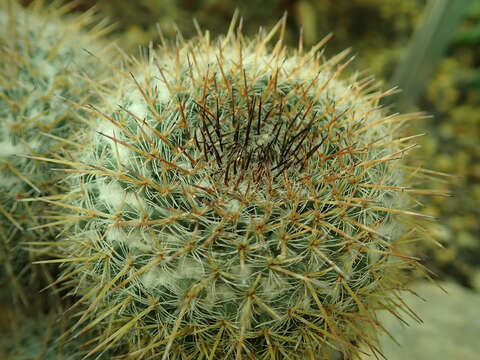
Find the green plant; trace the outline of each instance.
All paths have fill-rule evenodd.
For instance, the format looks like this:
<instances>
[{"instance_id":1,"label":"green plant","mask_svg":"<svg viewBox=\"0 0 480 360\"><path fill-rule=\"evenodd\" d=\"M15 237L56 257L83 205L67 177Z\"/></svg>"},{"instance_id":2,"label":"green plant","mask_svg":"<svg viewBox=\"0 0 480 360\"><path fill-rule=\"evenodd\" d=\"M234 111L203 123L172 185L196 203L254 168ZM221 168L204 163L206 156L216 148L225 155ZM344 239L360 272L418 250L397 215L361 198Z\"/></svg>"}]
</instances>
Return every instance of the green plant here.
<instances>
[{"instance_id":1,"label":"green plant","mask_svg":"<svg viewBox=\"0 0 480 360\"><path fill-rule=\"evenodd\" d=\"M85 356L86 352L82 345L90 339L84 336L73 339L66 338L64 335L67 328L74 325L74 319L67 316L62 316L63 309L60 305L45 312L35 307L34 309L29 308L27 312L17 306L6 305L2 303L2 315L0 319L0 330L3 336L0 339L0 356L2 360L59 360L63 359L74 360L80 360ZM88 335L95 335L95 332ZM107 357L109 360L113 357ZM106 354L109 356L114 354Z\"/></svg>"},{"instance_id":2,"label":"green plant","mask_svg":"<svg viewBox=\"0 0 480 360\"><path fill-rule=\"evenodd\" d=\"M80 348L74 345L74 342L66 343L64 339L58 341L67 324L64 318L63 320L53 309L49 314L44 314L38 313L34 315L26 314L14 309L10 309L3 307L4 312L3 317L8 317L8 323L4 324L0 324L0 330L2 330L2 334L8 334L0 339L0 356L6 360L36 360L40 359L51 360L56 360L68 355L67 359L79 359L82 357L74 355L76 353L81 354Z\"/></svg>"},{"instance_id":3,"label":"green plant","mask_svg":"<svg viewBox=\"0 0 480 360\"><path fill-rule=\"evenodd\" d=\"M395 100L397 108L403 110L411 108L418 100L424 88L425 84L446 50L452 34L458 25L470 3L469 0L452 2L444 0L438 1L430 1L424 12L423 22L418 28L410 41L408 51L402 62L398 65L391 81L395 86L399 86L403 91Z\"/></svg>"},{"instance_id":4,"label":"green plant","mask_svg":"<svg viewBox=\"0 0 480 360\"><path fill-rule=\"evenodd\" d=\"M475 288L475 277L480 268L480 224L478 220L480 216L480 146L480 117L478 109L480 98L480 66L480 54L477 50L480 43L479 29L480 13L480 3L473 1L458 29L434 77L427 88L419 106L429 111L434 116L424 125L432 135L424 139L422 157L428 158L436 169L458 176L450 185L454 198L432 197L424 200L428 213L440 218L431 235L434 239L442 244L443 248L424 243L422 247L427 266L444 279L451 278L461 284L470 288Z\"/></svg>"},{"instance_id":5,"label":"green plant","mask_svg":"<svg viewBox=\"0 0 480 360\"><path fill-rule=\"evenodd\" d=\"M26 10L15 2L8 0L0 3L0 220L0 283L7 283L16 299L27 305L29 301L25 293L25 287L38 289L40 278L44 278L43 285L53 281L45 266L30 268L30 262L39 255L27 250L26 242L38 242L54 236L54 230L43 228L39 217L49 211L44 202L28 203L21 200L36 196L54 196L59 191L54 185L58 177L48 164L25 156L48 156L52 153L60 153L69 146L69 138L82 124L81 114L73 115L75 109L71 102L92 101L89 76L99 76L99 61L81 48L86 47L101 55L100 46L96 41L108 28L100 22L88 32L85 27L96 21L92 10L82 15L67 19L61 19L70 6L59 7L57 2L46 8L41 1L36 1Z\"/></svg>"},{"instance_id":6,"label":"green plant","mask_svg":"<svg viewBox=\"0 0 480 360\"><path fill-rule=\"evenodd\" d=\"M71 191L60 201L48 201L71 210L60 221L67 223L56 250L58 258L40 263L63 263L64 270L59 279L80 298L72 309L80 307L79 320L70 332L78 335L100 326L105 330L87 357L103 351L128 348L133 357L233 359L304 358L331 358L333 351L354 359L361 343L377 354L376 334L382 330L374 311L381 309L411 313L398 299L398 292L404 289L405 271L417 266L416 259L408 256L408 243L417 237L416 219L429 218L414 211L408 195L423 191L408 188L410 174L421 173L421 169L409 168L402 160L414 137L399 137L404 122L419 119L419 114L387 115L378 102L390 92L380 92L371 78L340 80L340 74L350 61L346 51L326 61L319 52L324 40L307 52L301 46L293 53L283 45L284 19L269 33L260 32L254 40L246 40L232 22L228 35L212 43L206 31L187 44L179 38L176 46L165 44L138 61L131 75L118 71L116 96L109 96L106 103L89 109L98 117L76 141L83 147L63 160L49 160L70 166L67 182ZM272 48L268 44L277 31L280 38Z\"/></svg>"}]
</instances>

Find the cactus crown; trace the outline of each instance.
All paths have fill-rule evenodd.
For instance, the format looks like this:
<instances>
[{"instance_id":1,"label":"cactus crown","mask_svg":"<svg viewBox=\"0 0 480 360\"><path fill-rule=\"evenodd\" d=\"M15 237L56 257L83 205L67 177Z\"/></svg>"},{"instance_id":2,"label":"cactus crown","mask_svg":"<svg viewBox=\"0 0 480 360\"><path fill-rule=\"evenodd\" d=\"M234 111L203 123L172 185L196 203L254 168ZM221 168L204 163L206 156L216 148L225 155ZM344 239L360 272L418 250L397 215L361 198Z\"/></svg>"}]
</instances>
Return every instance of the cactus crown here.
<instances>
[{"instance_id":1,"label":"cactus crown","mask_svg":"<svg viewBox=\"0 0 480 360\"><path fill-rule=\"evenodd\" d=\"M176 356L239 359L327 357L332 348L352 357L359 353L358 344L363 343L376 353L374 330L379 330L373 310L386 307L394 311L398 304L391 299L403 285L400 270L416 263L400 251L412 232L405 236L401 216L422 216L406 209L402 188L404 177L396 163L410 147L408 138L395 138L401 124L417 115L394 115L386 117L378 102L386 93L377 92L371 79L339 80L347 52L326 61L318 51L323 42L305 54L301 46L291 54L282 43L285 18L268 34L262 32L252 41L246 40L233 24L227 36L213 44L205 32L193 41L172 46L165 44L138 63L131 75L118 71L118 94L109 101L121 107L113 111L108 103L91 110L99 116L79 141L91 148L77 153L68 179L71 191L60 204L74 211L63 220L69 224L56 261L66 263L61 280L70 285L86 306L73 330L83 332L102 322L108 330L89 355L126 343L135 356L150 355L168 359ZM271 48L268 41L279 31L279 41Z\"/></svg>"}]
</instances>

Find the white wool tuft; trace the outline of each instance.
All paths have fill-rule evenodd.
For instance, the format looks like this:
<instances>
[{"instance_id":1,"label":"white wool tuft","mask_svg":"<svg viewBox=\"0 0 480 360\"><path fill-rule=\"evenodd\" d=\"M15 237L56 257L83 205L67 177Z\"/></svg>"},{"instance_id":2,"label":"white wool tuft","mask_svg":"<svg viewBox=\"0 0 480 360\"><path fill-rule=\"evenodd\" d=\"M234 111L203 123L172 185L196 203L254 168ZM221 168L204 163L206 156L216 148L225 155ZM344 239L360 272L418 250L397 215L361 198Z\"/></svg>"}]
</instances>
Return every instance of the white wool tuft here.
<instances>
[{"instance_id":1,"label":"white wool tuft","mask_svg":"<svg viewBox=\"0 0 480 360\"><path fill-rule=\"evenodd\" d=\"M113 207L114 211L118 211L119 210L125 195L125 191L117 182L113 181L109 182L98 180L97 185L99 193L98 199L108 204Z\"/></svg>"},{"instance_id":2,"label":"white wool tuft","mask_svg":"<svg viewBox=\"0 0 480 360\"><path fill-rule=\"evenodd\" d=\"M0 140L1 157L4 158L14 155L19 154L27 153L27 150L22 144L18 143L14 145L8 138L1 141Z\"/></svg>"},{"instance_id":3,"label":"white wool tuft","mask_svg":"<svg viewBox=\"0 0 480 360\"><path fill-rule=\"evenodd\" d=\"M125 108L141 120L144 120L149 112L148 106L145 101L145 100L139 90L136 90L136 91L129 94L128 98L131 103Z\"/></svg>"},{"instance_id":4,"label":"white wool tuft","mask_svg":"<svg viewBox=\"0 0 480 360\"><path fill-rule=\"evenodd\" d=\"M165 270L158 266L152 268L140 277L141 282L146 289L152 289L157 287L162 286L170 287L172 282L173 277L171 273Z\"/></svg>"},{"instance_id":5,"label":"white wool tuft","mask_svg":"<svg viewBox=\"0 0 480 360\"><path fill-rule=\"evenodd\" d=\"M128 237L127 235L121 228L117 227L111 227L106 234L106 239L107 239L109 243L117 242L124 243L128 243Z\"/></svg>"},{"instance_id":6,"label":"white wool tuft","mask_svg":"<svg viewBox=\"0 0 480 360\"><path fill-rule=\"evenodd\" d=\"M100 123L97 131L106 135L113 137L118 137L121 131L114 124L109 121L101 121L101 123ZM104 141L105 137L104 135L99 134L95 137L101 141Z\"/></svg>"},{"instance_id":7,"label":"white wool tuft","mask_svg":"<svg viewBox=\"0 0 480 360\"><path fill-rule=\"evenodd\" d=\"M177 274L178 278L187 278L200 279L204 277L204 270L202 264L197 261L193 259L183 258L183 260L179 262L177 270Z\"/></svg>"}]
</instances>

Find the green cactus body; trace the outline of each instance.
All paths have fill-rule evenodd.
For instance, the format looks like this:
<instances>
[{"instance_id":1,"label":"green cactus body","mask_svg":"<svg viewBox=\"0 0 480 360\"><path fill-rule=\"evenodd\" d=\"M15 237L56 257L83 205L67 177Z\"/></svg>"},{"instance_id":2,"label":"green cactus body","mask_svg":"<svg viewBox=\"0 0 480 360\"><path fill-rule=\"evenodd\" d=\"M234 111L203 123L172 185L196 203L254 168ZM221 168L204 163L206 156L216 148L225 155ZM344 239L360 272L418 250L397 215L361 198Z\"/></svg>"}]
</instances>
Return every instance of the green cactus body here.
<instances>
[{"instance_id":1,"label":"green cactus body","mask_svg":"<svg viewBox=\"0 0 480 360\"><path fill-rule=\"evenodd\" d=\"M407 209L404 175L397 164L410 147L409 138L397 138L401 125L417 115L385 115L378 102L385 94L376 91L372 80L337 79L346 64L347 51L325 62L318 52L321 44L305 54L301 47L292 53L282 45L282 38L270 49L269 39L286 24L283 19L269 34L261 33L252 42L231 30L225 38L211 43L207 32L190 42L163 46L138 64L130 78L119 73L118 95L94 111L98 116L94 132L86 133L80 141L90 147L90 151L76 154L68 181L71 191L62 205L73 211L54 262L65 262L61 280L73 288L85 306L73 332L102 324L108 330L88 355L128 343L134 357L150 356L161 359L194 358L223 359L327 359L334 350L352 358L359 354L358 344L365 344L376 353L375 335L379 330L374 311L383 307L394 311L399 302L392 300L403 286L402 270L415 265L415 260L403 254L403 247L414 231L409 219L423 216Z\"/></svg>"},{"instance_id":2,"label":"green cactus body","mask_svg":"<svg viewBox=\"0 0 480 360\"><path fill-rule=\"evenodd\" d=\"M55 326L55 316L42 316L37 319L18 318L17 315L11 319L10 326L6 330L9 335L8 337L3 337L0 341L0 353L3 359L20 359L24 360L45 359L56 359L56 348L50 345L55 342L56 338L60 335Z\"/></svg>"},{"instance_id":3,"label":"green cactus body","mask_svg":"<svg viewBox=\"0 0 480 360\"><path fill-rule=\"evenodd\" d=\"M57 191L54 186L58 172L51 171L51 164L22 156L44 157L52 153L61 153L69 144L69 138L81 125L80 113L73 117L76 108L71 102L81 104L88 100L91 87L87 76L96 75L99 62L81 48L86 48L101 54L101 47L95 39L108 29L102 23L88 32L81 28L96 21L91 12L72 19L60 19L69 7L59 8L57 3L45 8L40 1L33 2L28 9L24 9L15 1L1 1L0 11L0 281L7 283L21 301L26 304L28 301L23 286L37 286L37 273L45 272L39 267L33 270L28 266L36 254L24 250L26 241L38 242L49 236L53 238L52 231L41 230L40 215L46 215L47 207L45 203L27 203L20 200L37 196L54 196ZM39 229L27 231L30 227Z\"/></svg>"},{"instance_id":4,"label":"green cactus body","mask_svg":"<svg viewBox=\"0 0 480 360\"><path fill-rule=\"evenodd\" d=\"M86 354L85 350L81 345L90 339L84 335L72 340L62 336L67 328L74 325L74 319L62 316L60 309L51 309L46 313L26 313L22 311L17 307L9 307L2 303L2 317L0 320L0 330L4 336L0 337L0 356L2 360L58 360L62 359L71 360L81 360ZM108 359L112 359L114 354L106 354ZM86 335L94 335L94 333Z\"/></svg>"},{"instance_id":5,"label":"green cactus body","mask_svg":"<svg viewBox=\"0 0 480 360\"><path fill-rule=\"evenodd\" d=\"M59 340L60 336L66 326L66 321L52 310L47 314L42 314L28 315L12 308L3 307L3 317L8 318L8 322L4 324L0 321L0 330L2 330L2 334L9 334L0 338L0 356L6 360L36 360L40 359L53 360L64 358L69 359L80 359L81 356L72 355L79 351L79 347L75 348L74 343L66 344L65 339Z\"/></svg>"}]
</instances>

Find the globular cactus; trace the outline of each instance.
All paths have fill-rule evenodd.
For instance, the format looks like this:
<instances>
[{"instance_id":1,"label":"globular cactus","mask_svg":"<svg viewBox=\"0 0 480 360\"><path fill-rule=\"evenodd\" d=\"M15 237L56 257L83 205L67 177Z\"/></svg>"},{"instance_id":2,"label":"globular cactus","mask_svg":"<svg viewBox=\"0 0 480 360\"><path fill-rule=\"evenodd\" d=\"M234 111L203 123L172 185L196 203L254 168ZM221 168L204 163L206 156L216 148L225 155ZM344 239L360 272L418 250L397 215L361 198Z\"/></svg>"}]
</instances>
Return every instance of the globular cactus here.
<instances>
[{"instance_id":1,"label":"globular cactus","mask_svg":"<svg viewBox=\"0 0 480 360\"><path fill-rule=\"evenodd\" d=\"M92 91L89 76L96 76L100 73L99 62L84 49L89 49L101 56L103 45L97 44L97 38L109 28L102 23L93 26L96 20L93 14L93 10L74 18L60 18L69 10L69 6L60 7L57 2L47 7L40 1L35 1L25 10L16 1L8 0L0 3L0 282L8 284L16 298L25 304L29 303L23 287L38 287L38 274L46 272L41 267L31 268L29 264L36 254L26 250L26 241L37 242L48 237L53 238L53 232L43 229L38 217L48 211L44 203L28 203L21 200L37 196L54 196L57 191L54 186L57 177L49 164L25 156L37 157L48 156L52 153L59 153L70 144L69 137L83 124L79 114L73 116L76 107L71 104L93 101L89 95ZM92 24L89 32L84 28ZM47 276L47 281L53 280Z\"/></svg>"},{"instance_id":2,"label":"globular cactus","mask_svg":"<svg viewBox=\"0 0 480 360\"><path fill-rule=\"evenodd\" d=\"M246 40L233 24L225 37L211 43L207 31L186 44L179 38L175 46L165 44L139 61L131 76L118 72L118 93L105 104L90 109L98 118L78 141L90 148L70 155L69 193L57 204L71 210L64 220L68 224L58 242L56 263L65 263L60 280L70 287L83 306L72 334L101 326L105 332L86 357L108 350L128 348L133 358L184 359L329 359L334 351L355 359L362 344L377 354L376 333L382 330L374 312L379 309L404 309L397 293L404 288L404 270L417 266L417 261L405 253L406 244L415 236L415 219L426 217L411 210L402 158L412 146L410 137L399 137L404 122L417 118L419 114L387 115L378 103L388 92L380 93L372 79L338 78L348 62L346 51L326 61L320 51L323 41L306 53L301 46L292 52L281 43L285 18L269 33L260 32L254 40ZM280 38L272 47L268 44L278 31Z\"/></svg>"}]
</instances>

